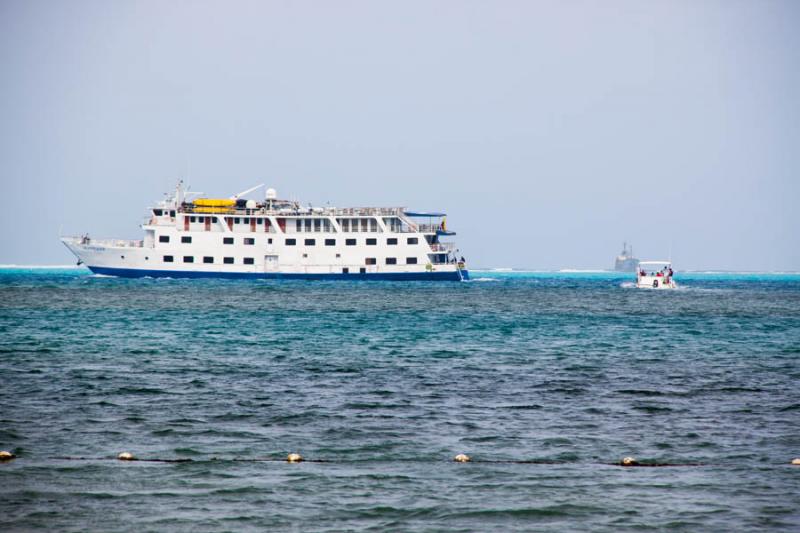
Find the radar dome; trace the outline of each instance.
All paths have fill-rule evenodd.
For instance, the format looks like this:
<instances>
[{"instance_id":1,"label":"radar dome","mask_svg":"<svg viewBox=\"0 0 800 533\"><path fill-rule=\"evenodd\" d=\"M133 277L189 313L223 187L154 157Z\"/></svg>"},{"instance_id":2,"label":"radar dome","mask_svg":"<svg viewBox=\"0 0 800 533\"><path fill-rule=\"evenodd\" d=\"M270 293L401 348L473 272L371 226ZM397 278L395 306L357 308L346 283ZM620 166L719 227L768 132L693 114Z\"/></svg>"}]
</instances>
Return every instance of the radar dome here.
<instances>
[{"instance_id":1,"label":"radar dome","mask_svg":"<svg viewBox=\"0 0 800 533\"><path fill-rule=\"evenodd\" d=\"M255 209L257 206L257 204L255 200L248 200L246 203L246 208L249 209Z\"/></svg>"},{"instance_id":2,"label":"radar dome","mask_svg":"<svg viewBox=\"0 0 800 533\"><path fill-rule=\"evenodd\" d=\"M275 200L277 197L277 193L275 189L273 188L268 188L266 191L266 199L269 200Z\"/></svg>"}]
</instances>

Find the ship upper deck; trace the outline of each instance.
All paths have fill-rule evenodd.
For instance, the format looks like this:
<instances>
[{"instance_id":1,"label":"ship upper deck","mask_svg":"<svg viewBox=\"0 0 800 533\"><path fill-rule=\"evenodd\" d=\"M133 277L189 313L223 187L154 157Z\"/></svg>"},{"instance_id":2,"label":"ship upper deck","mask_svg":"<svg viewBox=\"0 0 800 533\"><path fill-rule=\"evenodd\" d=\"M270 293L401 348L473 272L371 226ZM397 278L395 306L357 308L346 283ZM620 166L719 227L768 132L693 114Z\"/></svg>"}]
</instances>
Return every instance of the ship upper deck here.
<instances>
[{"instance_id":1,"label":"ship upper deck","mask_svg":"<svg viewBox=\"0 0 800 533\"><path fill-rule=\"evenodd\" d=\"M190 214L217 214L247 216L263 215L268 216L282 216L286 217L314 215L340 217L355 216L405 216L405 207L351 207L347 208L327 207L308 207L296 205L277 205L257 204L253 207L243 206L229 206L219 207L199 206L192 203L183 203L178 212Z\"/></svg>"},{"instance_id":2,"label":"ship upper deck","mask_svg":"<svg viewBox=\"0 0 800 533\"><path fill-rule=\"evenodd\" d=\"M303 206L297 200L279 199L274 189L268 189L264 200L245 199L241 197L263 186L263 184L228 198L196 197L203 194L184 190L183 183L179 182L174 195L150 207L151 216L143 221L143 226L157 226L181 224L192 224L196 219L204 223L211 222L216 225L218 216L222 223L234 227L244 220L251 224L260 225L263 218L271 226L284 227L286 222L293 219L298 223L330 226L344 232L354 223L359 225L363 231L377 231L377 227L386 227L390 232L405 233L427 233L441 235L455 235L445 227L445 213L412 211L402 207L365 206L361 207Z\"/></svg>"}]
</instances>

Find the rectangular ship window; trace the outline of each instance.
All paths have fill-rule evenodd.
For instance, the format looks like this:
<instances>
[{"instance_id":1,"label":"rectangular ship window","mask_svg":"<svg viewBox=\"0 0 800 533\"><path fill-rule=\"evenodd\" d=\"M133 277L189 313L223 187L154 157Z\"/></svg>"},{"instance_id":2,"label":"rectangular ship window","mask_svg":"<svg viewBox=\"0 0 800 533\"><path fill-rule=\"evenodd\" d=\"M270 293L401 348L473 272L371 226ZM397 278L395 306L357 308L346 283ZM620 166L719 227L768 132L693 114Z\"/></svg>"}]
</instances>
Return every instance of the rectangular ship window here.
<instances>
[{"instance_id":1,"label":"rectangular ship window","mask_svg":"<svg viewBox=\"0 0 800 533\"><path fill-rule=\"evenodd\" d=\"M365 260L365 264L368 265L377 265L376 258L366 258Z\"/></svg>"},{"instance_id":2,"label":"rectangular ship window","mask_svg":"<svg viewBox=\"0 0 800 533\"><path fill-rule=\"evenodd\" d=\"M231 245L234 244L234 238L232 237L224 237L223 240L223 244L227 245Z\"/></svg>"},{"instance_id":3,"label":"rectangular ship window","mask_svg":"<svg viewBox=\"0 0 800 533\"><path fill-rule=\"evenodd\" d=\"M315 244L315 239L305 239L304 244L307 246L314 246Z\"/></svg>"},{"instance_id":4,"label":"rectangular ship window","mask_svg":"<svg viewBox=\"0 0 800 533\"><path fill-rule=\"evenodd\" d=\"M410 265L415 264L417 264L417 257L407 257L406 260L406 264Z\"/></svg>"},{"instance_id":5,"label":"rectangular ship window","mask_svg":"<svg viewBox=\"0 0 800 533\"><path fill-rule=\"evenodd\" d=\"M418 238L416 237L409 237L407 240L407 244L411 245L415 245L418 244Z\"/></svg>"},{"instance_id":6,"label":"rectangular ship window","mask_svg":"<svg viewBox=\"0 0 800 533\"><path fill-rule=\"evenodd\" d=\"M366 273L366 268L364 267L360 267L360 273Z\"/></svg>"},{"instance_id":7,"label":"rectangular ship window","mask_svg":"<svg viewBox=\"0 0 800 533\"><path fill-rule=\"evenodd\" d=\"M164 257L163 255L163 261L166 262L173 262L174 260L173 256L169 255L165 255Z\"/></svg>"},{"instance_id":8,"label":"rectangular ship window","mask_svg":"<svg viewBox=\"0 0 800 533\"><path fill-rule=\"evenodd\" d=\"M346 239L346 245L349 246L355 246L356 244L356 239L352 238L348 238L350 239Z\"/></svg>"},{"instance_id":9,"label":"rectangular ship window","mask_svg":"<svg viewBox=\"0 0 800 533\"><path fill-rule=\"evenodd\" d=\"M254 263L254 258L251 258L245 257L243 261L244 264L247 265L253 265Z\"/></svg>"},{"instance_id":10,"label":"rectangular ship window","mask_svg":"<svg viewBox=\"0 0 800 533\"><path fill-rule=\"evenodd\" d=\"M212 264L214 263L214 259L213 257L205 256L203 259L203 263L206 264Z\"/></svg>"},{"instance_id":11,"label":"rectangular ship window","mask_svg":"<svg viewBox=\"0 0 800 533\"><path fill-rule=\"evenodd\" d=\"M387 241L387 245L397 245L398 243L398 239L396 238L388 238Z\"/></svg>"},{"instance_id":12,"label":"rectangular ship window","mask_svg":"<svg viewBox=\"0 0 800 533\"><path fill-rule=\"evenodd\" d=\"M262 220L261 218L257 218L256 220L256 224L258 225L262 225Z\"/></svg>"},{"instance_id":13,"label":"rectangular ship window","mask_svg":"<svg viewBox=\"0 0 800 533\"><path fill-rule=\"evenodd\" d=\"M223 262L225 264L234 264L234 258L232 257L224 257Z\"/></svg>"},{"instance_id":14,"label":"rectangular ship window","mask_svg":"<svg viewBox=\"0 0 800 533\"><path fill-rule=\"evenodd\" d=\"M346 274L349 273L349 268L345 267L342 268L342 273Z\"/></svg>"},{"instance_id":15,"label":"rectangular ship window","mask_svg":"<svg viewBox=\"0 0 800 533\"><path fill-rule=\"evenodd\" d=\"M190 222L194 223L195 221L196 223L196 218L195 216L191 216L190 218Z\"/></svg>"},{"instance_id":16,"label":"rectangular ship window","mask_svg":"<svg viewBox=\"0 0 800 533\"><path fill-rule=\"evenodd\" d=\"M314 231L316 232L320 232L321 230L321 219L315 219L314 222Z\"/></svg>"},{"instance_id":17,"label":"rectangular ship window","mask_svg":"<svg viewBox=\"0 0 800 533\"><path fill-rule=\"evenodd\" d=\"M336 244L336 240L334 239L325 239L325 246L335 246Z\"/></svg>"},{"instance_id":18,"label":"rectangular ship window","mask_svg":"<svg viewBox=\"0 0 800 533\"><path fill-rule=\"evenodd\" d=\"M183 262L186 263L193 263L194 261L194 260L193 256L184 256L183 258Z\"/></svg>"},{"instance_id":19,"label":"rectangular ship window","mask_svg":"<svg viewBox=\"0 0 800 533\"><path fill-rule=\"evenodd\" d=\"M288 239L288 237L285 241L286 246L295 246L296 244L296 239Z\"/></svg>"},{"instance_id":20,"label":"rectangular ship window","mask_svg":"<svg viewBox=\"0 0 800 533\"><path fill-rule=\"evenodd\" d=\"M272 238L268 238L268 244L273 244L273 240Z\"/></svg>"},{"instance_id":21,"label":"rectangular ship window","mask_svg":"<svg viewBox=\"0 0 800 533\"><path fill-rule=\"evenodd\" d=\"M376 245L377 243L377 239L373 238L367 238L366 241L366 245Z\"/></svg>"},{"instance_id":22,"label":"rectangular ship window","mask_svg":"<svg viewBox=\"0 0 800 533\"><path fill-rule=\"evenodd\" d=\"M244 245L254 245L255 243L255 239L253 238L244 238Z\"/></svg>"},{"instance_id":23,"label":"rectangular ship window","mask_svg":"<svg viewBox=\"0 0 800 533\"><path fill-rule=\"evenodd\" d=\"M387 257L385 261L387 265L396 265L397 263L397 259L395 258Z\"/></svg>"},{"instance_id":24,"label":"rectangular ship window","mask_svg":"<svg viewBox=\"0 0 800 533\"><path fill-rule=\"evenodd\" d=\"M191 243L192 241L192 237L190 236L182 236L181 239L181 243Z\"/></svg>"},{"instance_id":25,"label":"rectangular ship window","mask_svg":"<svg viewBox=\"0 0 800 533\"><path fill-rule=\"evenodd\" d=\"M234 220L234 224L240 224L240 219L237 217L235 217Z\"/></svg>"},{"instance_id":26,"label":"rectangular ship window","mask_svg":"<svg viewBox=\"0 0 800 533\"><path fill-rule=\"evenodd\" d=\"M296 219L296 232L302 232L302 220L300 219Z\"/></svg>"},{"instance_id":27,"label":"rectangular ship window","mask_svg":"<svg viewBox=\"0 0 800 533\"><path fill-rule=\"evenodd\" d=\"M169 243L170 239L170 237L166 235L163 235L159 236L159 242L164 243Z\"/></svg>"}]
</instances>

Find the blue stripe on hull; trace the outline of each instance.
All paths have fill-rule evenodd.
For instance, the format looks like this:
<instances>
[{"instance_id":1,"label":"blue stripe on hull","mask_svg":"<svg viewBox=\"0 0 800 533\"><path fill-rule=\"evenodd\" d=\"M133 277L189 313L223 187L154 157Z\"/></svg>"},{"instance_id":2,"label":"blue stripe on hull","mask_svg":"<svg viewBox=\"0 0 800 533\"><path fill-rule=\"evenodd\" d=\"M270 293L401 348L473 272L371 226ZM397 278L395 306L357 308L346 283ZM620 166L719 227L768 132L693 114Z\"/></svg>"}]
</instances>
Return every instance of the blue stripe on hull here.
<instances>
[{"instance_id":1,"label":"blue stripe on hull","mask_svg":"<svg viewBox=\"0 0 800 533\"><path fill-rule=\"evenodd\" d=\"M215 278L238 279L293 279L316 280L381 280L404 281L458 281L462 279L457 271L437 272L364 273L322 273L318 274L304 273L246 273L224 272L176 271L137 269L132 269L92 266L87 266L93 273L97 274L128 278L140 278L144 277L161 278ZM465 280L469 278L467 270L462 270L461 274Z\"/></svg>"}]
</instances>

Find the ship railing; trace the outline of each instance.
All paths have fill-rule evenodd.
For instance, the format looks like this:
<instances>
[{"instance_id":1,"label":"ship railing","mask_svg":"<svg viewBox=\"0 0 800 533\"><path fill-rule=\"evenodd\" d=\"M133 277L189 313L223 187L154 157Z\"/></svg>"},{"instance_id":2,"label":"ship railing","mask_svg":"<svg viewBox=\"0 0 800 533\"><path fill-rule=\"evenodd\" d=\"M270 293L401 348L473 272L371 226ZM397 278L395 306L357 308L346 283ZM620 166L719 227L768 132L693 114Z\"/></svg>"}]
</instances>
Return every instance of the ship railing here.
<instances>
[{"instance_id":1,"label":"ship railing","mask_svg":"<svg viewBox=\"0 0 800 533\"><path fill-rule=\"evenodd\" d=\"M435 233L443 228L439 224L418 224L417 227L418 232L423 233Z\"/></svg>"},{"instance_id":2,"label":"ship railing","mask_svg":"<svg viewBox=\"0 0 800 533\"><path fill-rule=\"evenodd\" d=\"M211 215L223 215L228 214L232 215L237 214L241 215L244 214L255 214L262 213L264 209L245 209L247 208L238 209L231 207L215 207L199 206L195 207L190 205L187 205L182 208L182 212L188 214Z\"/></svg>"},{"instance_id":3,"label":"ship railing","mask_svg":"<svg viewBox=\"0 0 800 533\"><path fill-rule=\"evenodd\" d=\"M331 209L331 214L335 216L400 216L403 212L404 208L400 207L356 207L354 208L335 208Z\"/></svg>"},{"instance_id":4,"label":"ship railing","mask_svg":"<svg viewBox=\"0 0 800 533\"><path fill-rule=\"evenodd\" d=\"M182 212L187 214L210 215L226 215L247 216L258 215L281 216L378 216L401 216L405 208L399 207L373 207L339 208L323 207L310 209L306 207L301 207L294 209L267 209L263 207L251 208L194 206L188 204L183 206Z\"/></svg>"},{"instance_id":5,"label":"ship railing","mask_svg":"<svg viewBox=\"0 0 800 533\"><path fill-rule=\"evenodd\" d=\"M434 243L430 245L432 252L436 252L438 253L455 251L455 243Z\"/></svg>"},{"instance_id":6,"label":"ship railing","mask_svg":"<svg viewBox=\"0 0 800 533\"><path fill-rule=\"evenodd\" d=\"M401 233L435 233L441 229L441 225L435 224L418 224L408 223L410 224L405 224L396 229L396 232Z\"/></svg>"},{"instance_id":7,"label":"ship railing","mask_svg":"<svg viewBox=\"0 0 800 533\"><path fill-rule=\"evenodd\" d=\"M149 225L158 225L171 226L175 224L177 218L171 217L162 217L151 216L142 218L142 225L148 226Z\"/></svg>"},{"instance_id":8,"label":"ship railing","mask_svg":"<svg viewBox=\"0 0 800 533\"><path fill-rule=\"evenodd\" d=\"M83 238L79 241L83 244L90 246L98 246L112 248L141 248L145 245L143 240L132 240L110 239Z\"/></svg>"}]
</instances>

